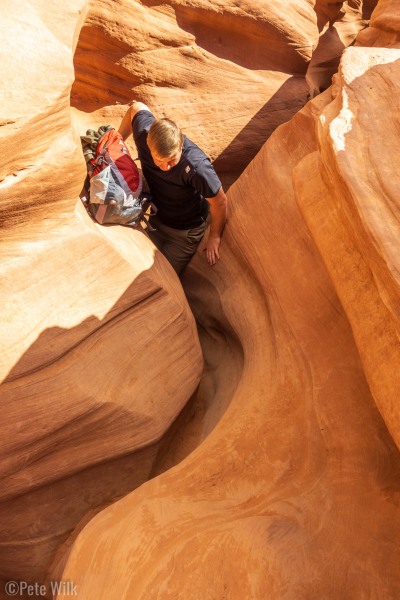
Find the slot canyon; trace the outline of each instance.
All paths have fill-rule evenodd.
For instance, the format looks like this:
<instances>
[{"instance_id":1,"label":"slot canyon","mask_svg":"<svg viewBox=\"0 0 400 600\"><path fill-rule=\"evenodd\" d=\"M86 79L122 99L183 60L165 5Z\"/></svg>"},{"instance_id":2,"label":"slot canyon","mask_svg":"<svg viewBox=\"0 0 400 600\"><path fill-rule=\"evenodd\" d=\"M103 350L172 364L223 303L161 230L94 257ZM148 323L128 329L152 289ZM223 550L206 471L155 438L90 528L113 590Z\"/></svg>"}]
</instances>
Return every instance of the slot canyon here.
<instances>
[{"instance_id":1,"label":"slot canyon","mask_svg":"<svg viewBox=\"0 0 400 600\"><path fill-rule=\"evenodd\" d=\"M37 0L2 0L0 151L1 275L2 296L1 427L0 597L95 600L397 600L400 596L400 95L400 13L398 0L291 0L287 2L251 0L70 0L66 3ZM79 197L87 171L79 136L108 123L117 129L131 100L147 103L157 117L170 117L210 157L227 193L229 209L217 265L209 267L202 244L180 278L141 228L103 227L90 219ZM137 154L132 136L126 141L134 158Z\"/></svg>"}]
</instances>

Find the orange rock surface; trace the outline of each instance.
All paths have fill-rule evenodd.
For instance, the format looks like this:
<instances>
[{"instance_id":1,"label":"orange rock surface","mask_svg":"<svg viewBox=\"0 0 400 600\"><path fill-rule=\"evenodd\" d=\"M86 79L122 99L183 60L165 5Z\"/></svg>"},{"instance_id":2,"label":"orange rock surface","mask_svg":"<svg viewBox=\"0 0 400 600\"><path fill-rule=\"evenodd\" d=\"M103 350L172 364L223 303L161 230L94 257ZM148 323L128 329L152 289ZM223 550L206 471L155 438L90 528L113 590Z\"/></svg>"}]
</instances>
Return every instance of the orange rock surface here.
<instances>
[{"instance_id":1,"label":"orange rock surface","mask_svg":"<svg viewBox=\"0 0 400 600\"><path fill-rule=\"evenodd\" d=\"M370 22L370 26L358 36L356 45L400 48L400 14L397 0L380 0L374 11Z\"/></svg>"},{"instance_id":2,"label":"orange rock surface","mask_svg":"<svg viewBox=\"0 0 400 600\"><path fill-rule=\"evenodd\" d=\"M20 5L9 3L8 18L2 24L3 42L14 50L14 36L18 33L21 70L15 65L15 80L5 89L0 144L2 157L0 190L4 232L0 245L2 277L2 350L0 358L2 423L1 447L0 580L43 581L56 552L81 520L149 478L164 436L199 383L203 362L196 327L178 278L142 231L119 227L102 228L91 221L78 198L86 172L77 129L71 124L69 94L73 79L73 41L81 23L76 16L85 4L76 0L54 16L47 29L47 4L38 2L21 14ZM14 66L3 61L2 69Z\"/></svg>"},{"instance_id":3,"label":"orange rock surface","mask_svg":"<svg viewBox=\"0 0 400 600\"><path fill-rule=\"evenodd\" d=\"M7 3L2 25L3 81L13 80L4 87L0 125L0 206L4 234L0 243L3 294L1 375L2 415L1 578L28 581L73 581L81 600L176 598L395 600L400 597L399 420L398 210L399 80L398 19L394 0L380 0L366 29L374 3L295 0L271 3L172 0L166 4L121 0L71 1L50 14L45 1ZM103 228L92 223L77 199L85 173L79 138L87 128L107 123L117 125L132 96L149 104L158 115L175 118L187 134L210 154L229 191L230 212L218 265L210 270L201 249L183 276L184 292L175 274L142 232L119 227ZM345 50L332 86L305 105L307 94L327 88L340 56L357 35L356 47Z\"/></svg>"},{"instance_id":4,"label":"orange rock surface","mask_svg":"<svg viewBox=\"0 0 400 600\"><path fill-rule=\"evenodd\" d=\"M222 249L223 258L210 273L199 254L186 273L184 284L200 324L209 327L214 310L213 338L224 337L232 355L238 352L231 340L241 340L242 369L228 409L207 438L182 462L96 516L78 537L63 575L77 584L83 598L265 598L394 599L399 595L400 524L399 495L400 456L395 442L400 432L394 399L398 389L398 321L395 317L396 255L393 236L399 231L393 213L398 197L398 174L392 149L395 140L382 134L389 128L398 137L396 109L377 120L375 103L386 92L385 106L397 103L398 63L396 50L354 49L346 51L334 87L312 101L289 122L276 131L229 192L231 211ZM248 204L248 190L256 178L266 182Z\"/></svg>"},{"instance_id":5,"label":"orange rock surface","mask_svg":"<svg viewBox=\"0 0 400 600\"><path fill-rule=\"evenodd\" d=\"M78 119L86 124L104 123L104 119L118 122L128 103L133 97L148 104L158 116L167 116L179 122L187 135L202 147L212 158L225 184L229 184L244 168L276 127L290 118L306 101L308 91L304 75L319 34L312 5L304 0L298 0L287 3L256 3L246 0L231 6L222 1L185 0L160 3L149 0L140 3L118 0L111 3L93 1L81 32L75 56L76 79L71 94L71 105L80 112ZM123 105L119 111L116 102Z\"/></svg>"}]
</instances>

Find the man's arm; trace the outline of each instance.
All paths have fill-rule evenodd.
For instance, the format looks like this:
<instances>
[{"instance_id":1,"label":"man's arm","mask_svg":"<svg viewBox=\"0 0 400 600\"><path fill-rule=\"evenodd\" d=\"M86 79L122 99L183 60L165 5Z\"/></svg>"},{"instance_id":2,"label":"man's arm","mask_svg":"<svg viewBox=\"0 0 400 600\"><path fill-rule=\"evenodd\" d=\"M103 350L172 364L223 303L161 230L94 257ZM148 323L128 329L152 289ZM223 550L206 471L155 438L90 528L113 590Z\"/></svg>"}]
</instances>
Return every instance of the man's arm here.
<instances>
[{"instance_id":1,"label":"man's arm","mask_svg":"<svg viewBox=\"0 0 400 600\"><path fill-rule=\"evenodd\" d=\"M207 198L210 205L210 210L211 222L209 234L205 249L207 256L207 260L212 267L220 257L219 254L219 249L222 233L226 222L227 212L227 198L221 186L219 191L215 197Z\"/></svg>"},{"instance_id":2,"label":"man's arm","mask_svg":"<svg viewBox=\"0 0 400 600\"><path fill-rule=\"evenodd\" d=\"M137 112L141 110L146 110L151 111L143 102L133 101L124 116L118 129L118 131L122 136L125 141L132 133L132 121Z\"/></svg>"}]
</instances>

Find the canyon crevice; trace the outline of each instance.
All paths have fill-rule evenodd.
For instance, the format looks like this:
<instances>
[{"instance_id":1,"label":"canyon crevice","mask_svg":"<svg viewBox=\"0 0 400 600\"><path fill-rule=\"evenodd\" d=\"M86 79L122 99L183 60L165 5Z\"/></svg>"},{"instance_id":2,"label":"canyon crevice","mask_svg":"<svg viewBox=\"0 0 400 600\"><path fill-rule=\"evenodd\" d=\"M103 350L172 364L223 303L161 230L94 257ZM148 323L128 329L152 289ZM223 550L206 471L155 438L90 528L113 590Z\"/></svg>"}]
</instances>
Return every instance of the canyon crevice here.
<instances>
[{"instance_id":1,"label":"canyon crevice","mask_svg":"<svg viewBox=\"0 0 400 600\"><path fill-rule=\"evenodd\" d=\"M73 0L50 15L45 1L7 3L2 27L4 85L0 133L1 152L0 199L3 234L0 244L3 294L1 380L2 409L1 580L74 581L80 600L176 598L395 600L400 596L399 410L399 178L397 160L399 141L400 22L394 0L337 2L298 0L280 3L186 1ZM86 172L79 137L88 128L108 123L117 127L132 97L151 106L158 115L171 117L208 153L228 190L229 214L218 264L210 269L201 247L180 280L141 230L94 225L77 198Z\"/></svg>"}]
</instances>

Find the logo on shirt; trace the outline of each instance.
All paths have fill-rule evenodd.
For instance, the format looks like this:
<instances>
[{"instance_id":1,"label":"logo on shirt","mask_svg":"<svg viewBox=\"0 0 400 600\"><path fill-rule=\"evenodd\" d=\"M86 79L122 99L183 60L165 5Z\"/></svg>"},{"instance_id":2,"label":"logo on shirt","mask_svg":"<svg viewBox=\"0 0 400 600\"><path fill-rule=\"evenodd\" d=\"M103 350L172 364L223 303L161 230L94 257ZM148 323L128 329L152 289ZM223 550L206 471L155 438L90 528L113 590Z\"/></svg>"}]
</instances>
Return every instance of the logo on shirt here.
<instances>
[{"instance_id":1,"label":"logo on shirt","mask_svg":"<svg viewBox=\"0 0 400 600\"><path fill-rule=\"evenodd\" d=\"M190 167L188 164L185 169L186 174L188 174L190 171Z\"/></svg>"}]
</instances>

